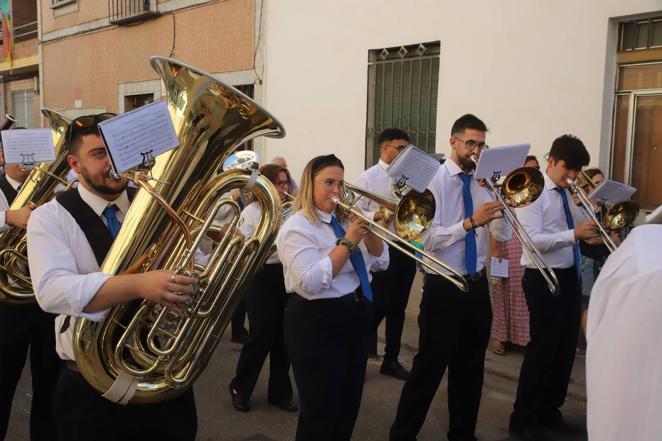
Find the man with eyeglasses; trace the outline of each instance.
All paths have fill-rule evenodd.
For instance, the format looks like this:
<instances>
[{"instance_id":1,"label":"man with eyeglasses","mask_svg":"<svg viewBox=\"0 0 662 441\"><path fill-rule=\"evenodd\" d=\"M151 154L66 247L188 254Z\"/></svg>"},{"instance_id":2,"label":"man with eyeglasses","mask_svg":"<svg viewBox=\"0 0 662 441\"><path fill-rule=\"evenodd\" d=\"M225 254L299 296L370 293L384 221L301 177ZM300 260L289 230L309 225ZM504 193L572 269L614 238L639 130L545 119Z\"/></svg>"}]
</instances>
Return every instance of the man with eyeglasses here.
<instances>
[{"instance_id":1,"label":"man with eyeglasses","mask_svg":"<svg viewBox=\"0 0 662 441\"><path fill-rule=\"evenodd\" d=\"M436 210L432 225L421 237L426 250L464 276L468 283L468 291L464 292L444 278L425 269L426 273L419 318L420 335L418 352L414 359L412 369L402 391L395 420L390 431L390 440L414 440L423 424L432 401L447 368L449 372L448 379L449 441L467 441L476 439L474 435L483 384L485 350L489 340L492 315L485 264L490 233L500 241L510 240L511 231L503 220L500 203L492 201L490 196L473 175L475 164L471 156L478 157L484 148L487 129L483 121L470 113L461 117L453 124L450 141L451 155L439 169L429 187L435 198Z\"/></svg>"},{"instance_id":2,"label":"man with eyeglasses","mask_svg":"<svg viewBox=\"0 0 662 441\"><path fill-rule=\"evenodd\" d=\"M405 311L416 270L415 261L393 247L389 247L390 264L387 270L373 273L372 288L374 295L374 332L371 350L376 353L377 328L386 317L385 336L386 341L384 357L380 370L381 374L392 376L401 380L406 380L408 372L398 360L405 317ZM395 128L388 128L381 133L378 139L380 150L380 158L378 163L361 173L357 180L357 185L377 194L391 196L393 180L387 173L386 169L398 155L402 151L410 144L410 138L405 131ZM378 222L382 222L382 213L378 204L367 198L361 198L357 203L366 216ZM394 229L392 222L388 222L388 227L393 233Z\"/></svg>"},{"instance_id":3,"label":"man with eyeglasses","mask_svg":"<svg viewBox=\"0 0 662 441\"><path fill-rule=\"evenodd\" d=\"M53 412L52 401L60 365L60 361L55 350L54 331L54 315L46 313L34 302L15 303L0 302L0 441L6 434L15 390L22 373L29 350L32 391L30 414L30 437L32 441L54 439L55 422ZM25 229L34 207L30 204L16 210L9 210L21 187L29 176L29 171L17 164L5 165L6 176L0 177L0 232L12 228ZM4 154L0 145L0 162L4 163Z\"/></svg>"},{"instance_id":4,"label":"man with eyeglasses","mask_svg":"<svg viewBox=\"0 0 662 441\"><path fill-rule=\"evenodd\" d=\"M59 375L54 398L54 407L57 439L88 440L151 439L194 440L197 429L197 419L193 394L190 390L171 400L152 404L121 405L106 399L84 379L75 361L73 346L74 316L101 322L113 306L139 299L147 299L179 313L181 304L187 301L197 279L162 270L112 276L100 272L100 267L120 228L129 207L133 192L127 192L127 181L114 179L111 175L111 163L98 130L98 123L113 116L108 114L79 117L73 121L68 134L68 163L79 176L80 186L59 194L56 198L34 210L28 223L27 240L29 266L38 303L46 311L59 314L55 322L56 350L65 363Z\"/></svg>"}]
</instances>

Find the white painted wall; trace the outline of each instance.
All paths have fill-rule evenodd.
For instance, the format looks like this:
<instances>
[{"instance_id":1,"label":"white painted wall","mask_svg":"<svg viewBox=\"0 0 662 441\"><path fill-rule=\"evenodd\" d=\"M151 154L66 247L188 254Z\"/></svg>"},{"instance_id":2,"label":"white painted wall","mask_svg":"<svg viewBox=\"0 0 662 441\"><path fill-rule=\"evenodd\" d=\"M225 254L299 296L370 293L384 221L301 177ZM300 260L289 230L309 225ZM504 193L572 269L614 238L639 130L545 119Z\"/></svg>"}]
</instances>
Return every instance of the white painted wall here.
<instances>
[{"instance_id":1,"label":"white painted wall","mask_svg":"<svg viewBox=\"0 0 662 441\"><path fill-rule=\"evenodd\" d=\"M297 0L264 0L263 44L265 61L263 104L286 125L286 139L266 141L265 154L268 159L278 154L286 157L297 179L308 160L319 154L335 153L345 162L347 178L353 179L364 168L368 51L371 49L440 40L441 46L437 125L437 152L449 152L448 136L453 120L470 111L483 119L490 129L488 143L494 146L518 142L532 143L532 152L542 157L555 137L565 133L575 134L585 142L592 156L592 164L607 167L609 152L616 30L616 18L662 11L662 0L476 0L472 1L416 0L345 0L323 1Z\"/></svg>"}]
</instances>

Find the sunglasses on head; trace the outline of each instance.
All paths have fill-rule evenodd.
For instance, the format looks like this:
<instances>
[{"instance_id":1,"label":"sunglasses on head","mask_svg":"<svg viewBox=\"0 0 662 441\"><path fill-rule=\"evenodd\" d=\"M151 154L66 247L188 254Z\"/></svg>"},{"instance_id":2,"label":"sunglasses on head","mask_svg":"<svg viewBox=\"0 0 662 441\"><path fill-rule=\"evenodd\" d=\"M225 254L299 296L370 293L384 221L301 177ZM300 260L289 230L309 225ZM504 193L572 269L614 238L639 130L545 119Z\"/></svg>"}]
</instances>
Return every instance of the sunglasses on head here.
<instances>
[{"instance_id":1,"label":"sunglasses on head","mask_svg":"<svg viewBox=\"0 0 662 441\"><path fill-rule=\"evenodd\" d=\"M86 129L91 127L95 127L99 123L106 120L110 119L116 116L116 114L108 112L94 115L87 115L78 117L73 120L69 129L67 140L67 146L69 146L73 135L74 131Z\"/></svg>"}]
</instances>

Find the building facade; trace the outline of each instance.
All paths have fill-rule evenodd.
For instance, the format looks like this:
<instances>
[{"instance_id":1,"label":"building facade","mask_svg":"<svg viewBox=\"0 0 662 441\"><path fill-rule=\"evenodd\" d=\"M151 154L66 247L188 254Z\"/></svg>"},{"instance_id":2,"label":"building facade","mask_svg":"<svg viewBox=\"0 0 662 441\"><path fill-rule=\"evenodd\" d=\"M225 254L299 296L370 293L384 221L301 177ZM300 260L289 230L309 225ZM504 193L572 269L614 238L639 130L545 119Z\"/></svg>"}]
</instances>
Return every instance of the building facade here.
<instances>
[{"instance_id":1,"label":"building facade","mask_svg":"<svg viewBox=\"0 0 662 441\"><path fill-rule=\"evenodd\" d=\"M256 63L256 25L255 2L243 0L40 0L40 25L42 88L41 105L65 112L71 116L107 111L121 113L158 99L162 94L160 82L149 64L149 57L154 55L169 56L216 75L250 95L259 95L261 90L254 67Z\"/></svg>"},{"instance_id":2,"label":"building facade","mask_svg":"<svg viewBox=\"0 0 662 441\"><path fill-rule=\"evenodd\" d=\"M0 34L1 44L3 49L0 53L0 111L3 115L8 113L16 117L17 121L16 126L23 127L34 127L39 124L39 110L40 98L37 27L38 21L37 0L0 0L0 12L5 18L0 24L1 30Z\"/></svg>"},{"instance_id":3,"label":"building facade","mask_svg":"<svg viewBox=\"0 0 662 441\"><path fill-rule=\"evenodd\" d=\"M637 196L645 209L662 204L662 175L654 173L662 164L662 2L658 0L602 0L539 2L523 0L456 2L417 0L412 2L367 0L361 1L308 2L301 0L268 0L266 9L265 83L264 104L284 121L289 134L283 142L267 140L266 155L284 154L296 175L313 155L335 152L345 161L347 179L352 179L376 160L375 137L383 127L399 126L411 132L414 142L429 152L449 153L450 126L463 113L474 113L486 122L490 130L487 141L494 146L528 142L541 160L555 138L568 132L582 138L591 155L591 165L601 167L607 174L640 188Z\"/></svg>"}]
</instances>

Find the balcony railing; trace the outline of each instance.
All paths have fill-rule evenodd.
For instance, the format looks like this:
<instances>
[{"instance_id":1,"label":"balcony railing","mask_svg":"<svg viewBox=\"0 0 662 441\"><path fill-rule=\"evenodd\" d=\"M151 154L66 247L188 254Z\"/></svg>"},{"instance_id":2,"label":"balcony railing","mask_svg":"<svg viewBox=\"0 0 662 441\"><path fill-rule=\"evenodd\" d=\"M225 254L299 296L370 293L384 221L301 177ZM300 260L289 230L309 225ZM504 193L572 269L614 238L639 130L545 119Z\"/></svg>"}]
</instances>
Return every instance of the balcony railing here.
<instances>
[{"instance_id":1,"label":"balcony railing","mask_svg":"<svg viewBox=\"0 0 662 441\"><path fill-rule=\"evenodd\" d=\"M158 11L157 0L109 0L109 19L111 23L122 24L148 19L158 15Z\"/></svg>"}]
</instances>

